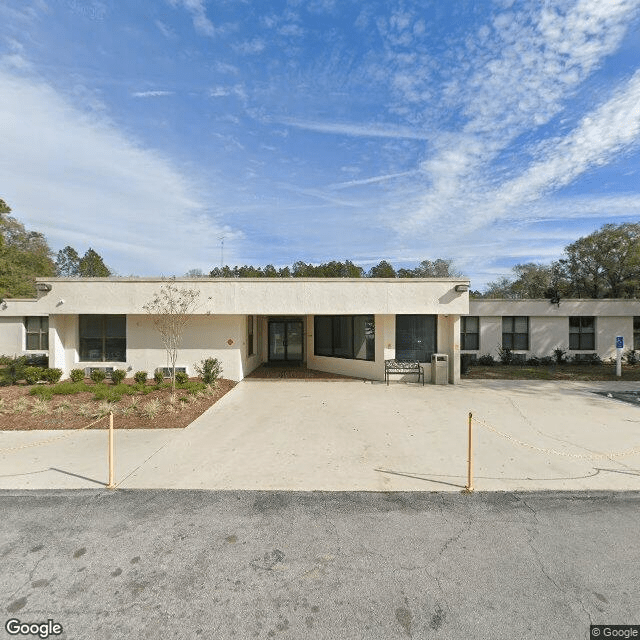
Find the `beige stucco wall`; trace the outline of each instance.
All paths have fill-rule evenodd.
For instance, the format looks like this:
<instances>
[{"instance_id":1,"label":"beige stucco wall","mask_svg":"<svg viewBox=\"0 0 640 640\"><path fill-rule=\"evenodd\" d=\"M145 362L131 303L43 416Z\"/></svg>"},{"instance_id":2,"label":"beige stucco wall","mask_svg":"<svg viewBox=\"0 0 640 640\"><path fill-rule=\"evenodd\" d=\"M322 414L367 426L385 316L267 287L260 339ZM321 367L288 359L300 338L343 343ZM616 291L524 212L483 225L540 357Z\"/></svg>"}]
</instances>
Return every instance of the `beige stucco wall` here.
<instances>
[{"instance_id":1,"label":"beige stucco wall","mask_svg":"<svg viewBox=\"0 0 640 640\"><path fill-rule=\"evenodd\" d=\"M502 316L529 316L529 351L517 351L529 357L535 355L539 356L552 355L553 350L558 347L566 350L569 355L594 352L594 350L569 350L569 316L595 316L596 320L595 352L603 359L615 356L615 336L623 336L626 350L633 347L633 316L640 316L640 300L570 300L562 301L559 307L544 300L470 300L470 315L478 315L480 324L479 349L475 351L465 351L465 353L490 354L497 358L502 339Z\"/></svg>"},{"instance_id":2,"label":"beige stucco wall","mask_svg":"<svg viewBox=\"0 0 640 640\"><path fill-rule=\"evenodd\" d=\"M14 356L23 354L25 343L25 333L23 321L23 317L0 317L0 355Z\"/></svg>"},{"instance_id":3,"label":"beige stucco wall","mask_svg":"<svg viewBox=\"0 0 640 640\"><path fill-rule=\"evenodd\" d=\"M467 314L469 301L468 292L455 292L455 285L468 284L468 280L460 279L332 279L314 278L262 279L178 279L173 282L180 288L195 289L200 292L196 314L232 315L237 314L289 315L324 314L418 314ZM32 315L60 313L67 314L144 314L143 305L152 299L166 281L159 279L115 279L111 278L65 279L39 279L40 283L49 285L52 289L34 301L6 300L6 309L0 309L0 316L30 315L22 309L30 306Z\"/></svg>"}]
</instances>

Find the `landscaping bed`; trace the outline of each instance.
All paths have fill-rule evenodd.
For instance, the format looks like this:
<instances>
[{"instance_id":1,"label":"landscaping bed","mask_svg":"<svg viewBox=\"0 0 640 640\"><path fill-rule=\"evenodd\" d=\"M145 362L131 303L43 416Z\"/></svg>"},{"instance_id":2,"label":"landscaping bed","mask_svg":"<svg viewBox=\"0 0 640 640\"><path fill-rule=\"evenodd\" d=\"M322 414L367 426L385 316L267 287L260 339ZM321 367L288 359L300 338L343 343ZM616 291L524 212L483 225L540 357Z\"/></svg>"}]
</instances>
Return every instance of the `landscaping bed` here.
<instances>
[{"instance_id":1,"label":"landscaping bed","mask_svg":"<svg viewBox=\"0 0 640 640\"><path fill-rule=\"evenodd\" d=\"M20 384L0 388L0 430L76 429L85 426L99 417L107 415L112 410L114 414L114 427L120 429L149 429L184 428L208 409L237 384L231 380L219 379L211 386L205 385L195 378L177 387L173 397L170 383L155 384L150 382L141 385L127 379L120 385L105 383L96 384L88 381L74 384L67 381L56 385L34 385ZM104 419L93 428L108 428L108 419ZM57 387L66 393L53 394Z\"/></svg>"},{"instance_id":2,"label":"landscaping bed","mask_svg":"<svg viewBox=\"0 0 640 640\"><path fill-rule=\"evenodd\" d=\"M595 381L640 381L640 365L622 365L622 377L616 376L615 364L606 363L598 365L555 364L539 366L517 365L508 365L496 364L491 366L471 365L467 374L462 375L462 379L542 380Z\"/></svg>"}]
</instances>

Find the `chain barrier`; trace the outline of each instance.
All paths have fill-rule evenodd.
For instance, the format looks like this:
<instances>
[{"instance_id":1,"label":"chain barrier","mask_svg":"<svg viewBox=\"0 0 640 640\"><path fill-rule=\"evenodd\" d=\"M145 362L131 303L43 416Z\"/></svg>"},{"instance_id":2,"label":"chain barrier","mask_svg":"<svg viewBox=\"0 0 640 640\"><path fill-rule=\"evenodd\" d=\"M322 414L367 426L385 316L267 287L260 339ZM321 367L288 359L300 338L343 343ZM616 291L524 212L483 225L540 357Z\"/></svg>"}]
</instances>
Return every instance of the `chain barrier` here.
<instances>
[{"instance_id":1,"label":"chain barrier","mask_svg":"<svg viewBox=\"0 0 640 640\"><path fill-rule=\"evenodd\" d=\"M551 454L564 457L589 460L617 458L640 454L640 446L620 452L616 452L599 454L575 454L563 452L552 449L543 448L522 441L493 427L485 422L474 417L472 420L489 431L494 433L523 447L531 449L539 452Z\"/></svg>"},{"instance_id":2,"label":"chain barrier","mask_svg":"<svg viewBox=\"0 0 640 640\"><path fill-rule=\"evenodd\" d=\"M86 426L76 429L74 429L67 433L60 436L53 437L46 440L36 442L10 448L0 449L0 454L43 445L56 441L67 438L78 432L83 431L95 425L102 420L109 417L109 414L102 416Z\"/></svg>"}]
</instances>

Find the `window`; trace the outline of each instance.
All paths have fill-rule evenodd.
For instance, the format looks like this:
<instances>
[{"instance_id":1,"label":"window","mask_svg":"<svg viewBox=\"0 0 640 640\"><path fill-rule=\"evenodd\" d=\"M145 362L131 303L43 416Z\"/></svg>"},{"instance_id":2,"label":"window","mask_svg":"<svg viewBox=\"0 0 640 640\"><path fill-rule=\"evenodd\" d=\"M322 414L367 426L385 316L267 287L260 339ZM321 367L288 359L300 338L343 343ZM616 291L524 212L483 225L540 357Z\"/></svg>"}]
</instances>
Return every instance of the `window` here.
<instances>
[{"instance_id":1,"label":"window","mask_svg":"<svg viewBox=\"0 0 640 640\"><path fill-rule=\"evenodd\" d=\"M460 348L463 350L479 350L479 316L467 316L465 317L461 317L461 331Z\"/></svg>"},{"instance_id":2,"label":"window","mask_svg":"<svg viewBox=\"0 0 640 640\"><path fill-rule=\"evenodd\" d=\"M375 360L375 321L373 315L358 315L354 316L314 316L314 355L373 361Z\"/></svg>"},{"instance_id":3,"label":"window","mask_svg":"<svg viewBox=\"0 0 640 640\"><path fill-rule=\"evenodd\" d=\"M595 318L592 316L578 316L569 318L569 349L574 350L591 350L595 349Z\"/></svg>"},{"instance_id":4,"label":"window","mask_svg":"<svg viewBox=\"0 0 640 640\"><path fill-rule=\"evenodd\" d=\"M86 361L126 362L126 315L79 315L79 329L80 361Z\"/></svg>"},{"instance_id":5,"label":"window","mask_svg":"<svg viewBox=\"0 0 640 640\"><path fill-rule=\"evenodd\" d=\"M26 343L26 350L48 350L48 317L25 317Z\"/></svg>"},{"instance_id":6,"label":"window","mask_svg":"<svg viewBox=\"0 0 640 640\"><path fill-rule=\"evenodd\" d=\"M254 319L253 315L247 316L247 347L248 345L247 355L250 356L254 355Z\"/></svg>"},{"instance_id":7,"label":"window","mask_svg":"<svg viewBox=\"0 0 640 640\"><path fill-rule=\"evenodd\" d=\"M640 350L640 316L635 316L633 319L633 350Z\"/></svg>"},{"instance_id":8,"label":"window","mask_svg":"<svg viewBox=\"0 0 640 640\"><path fill-rule=\"evenodd\" d=\"M437 315L396 315L396 360L416 360L420 362L430 362L431 355L437 351Z\"/></svg>"},{"instance_id":9,"label":"window","mask_svg":"<svg viewBox=\"0 0 640 640\"><path fill-rule=\"evenodd\" d=\"M507 316L502 318L502 348L514 350L529 350L529 318L526 316Z\"/></svg>"}]
</instances>

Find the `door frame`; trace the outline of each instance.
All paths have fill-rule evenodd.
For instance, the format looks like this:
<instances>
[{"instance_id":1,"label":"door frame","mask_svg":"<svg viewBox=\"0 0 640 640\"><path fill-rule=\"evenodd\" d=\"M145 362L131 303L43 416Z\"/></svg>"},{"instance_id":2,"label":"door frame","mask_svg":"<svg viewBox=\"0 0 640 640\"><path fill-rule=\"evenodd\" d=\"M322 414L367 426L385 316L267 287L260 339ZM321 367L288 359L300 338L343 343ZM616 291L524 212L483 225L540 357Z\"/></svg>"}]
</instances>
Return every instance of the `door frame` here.
<instances>
[{"instance_id":1,"label":"door frame","mask_svg":"<svg viewBox=\"0 0 640 640\"><path fill-rule=\"evenodd\" d=\"M300 363L304 362L305 345L304 344L304 323L303 318L275 318L268 318L267 343L267 362L272 363L280 363L284 364L293 363ZM288 358L288 345L286 337L285 338L285 353L283 359L272 359L271 356L271 326L276 323L281 323L285 325L285 336L288 334L288 324L300 324L301 348L300 358L292 359Z\"/></svg>"}]
</instances>

